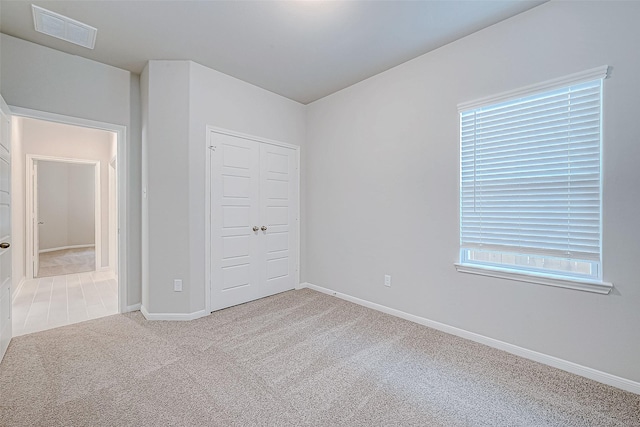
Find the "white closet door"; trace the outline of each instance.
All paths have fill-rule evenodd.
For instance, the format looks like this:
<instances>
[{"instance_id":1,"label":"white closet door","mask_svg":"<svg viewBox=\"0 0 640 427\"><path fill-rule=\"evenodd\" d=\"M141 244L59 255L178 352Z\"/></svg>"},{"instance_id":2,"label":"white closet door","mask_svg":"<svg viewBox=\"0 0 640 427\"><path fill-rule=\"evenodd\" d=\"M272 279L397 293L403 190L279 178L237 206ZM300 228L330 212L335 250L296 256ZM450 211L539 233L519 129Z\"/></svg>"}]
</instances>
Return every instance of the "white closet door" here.
<instances>
[{"instance_id":1,"label":"white closet door","mask_svg":"<svg viewBox=\"0 0 640 427\"><path fill-rule=\"evenodd\" d=\"M295 288L297 277L296 269L297 263L297 197L298 193L297 166L297 154L295 150L269 144L261 144L260 151L260 210L261 226L267 229L259 231L263 234L265 247L265 269L263 273L265 282L265 295L270 295Z\"/></svg>"},{"instance_id":2,"label":"white closet door","mask_svg":"<svg viewBox=\"0 0 640 427\"><path fill-rule=\"evenodd\" d=\"M297 280L298 245L297 234L298 187L297 150L211 131L210 141L213 149L210 153L211 199L211 239L210 306L212 311L243 303L295 288Z\"/></svg>"},{"instance_id":3,"label":"white closet door","mask_svg":"<svg viewBox=\"0 0 640 427\"><path fill-rule=\"evenodd\" d=\"M211 309L216 310L260 298L263 294L260 285L264 261L261 236L259 231L254 231L253 227L259 227L259 189L260 169L259 165L260 145L254 141L227 135L214 133L215 151L211 151L211 257Z\"/></svg>"}]
</instances>

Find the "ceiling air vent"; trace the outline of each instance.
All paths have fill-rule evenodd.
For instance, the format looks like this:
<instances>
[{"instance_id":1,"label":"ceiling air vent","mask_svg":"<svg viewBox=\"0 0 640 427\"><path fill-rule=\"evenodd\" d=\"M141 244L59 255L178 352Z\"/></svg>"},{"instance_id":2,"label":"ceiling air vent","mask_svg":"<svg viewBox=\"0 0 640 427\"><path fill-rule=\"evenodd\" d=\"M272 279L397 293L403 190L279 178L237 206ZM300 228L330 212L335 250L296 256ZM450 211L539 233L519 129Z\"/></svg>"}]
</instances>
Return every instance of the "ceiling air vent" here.
<instances>
[{"instance_id":1,"label":"ceiling air vent","mask_svg":"<svg viewBox=\"0 0 640 427\"><path fill-rule=\"evenodd\" d=\"M40 7L32 5L35 28L36 31L85 47L93 50L95 44L97 29L88 25Z\"/></svg>"}]
</instances>

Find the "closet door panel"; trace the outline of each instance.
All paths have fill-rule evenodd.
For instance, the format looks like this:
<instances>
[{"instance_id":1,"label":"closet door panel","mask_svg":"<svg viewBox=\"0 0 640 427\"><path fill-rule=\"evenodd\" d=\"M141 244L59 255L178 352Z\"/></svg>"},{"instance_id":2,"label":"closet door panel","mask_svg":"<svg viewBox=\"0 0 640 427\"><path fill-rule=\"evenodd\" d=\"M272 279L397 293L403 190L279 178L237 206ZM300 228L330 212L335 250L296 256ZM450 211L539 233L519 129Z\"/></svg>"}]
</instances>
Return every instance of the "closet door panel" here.
<instances>
[{"instance_id":1,"label":"closet door panel","mask_svg":"<svg viewBox=\"0 0 640 427\"><path fill-rule=\"evenodd\" d=\"M214 134L215 151L211 151L211 249L212 253L211 274L211 304L212 310L223 308L253 300L262 296L261 283L261 275L264 251L258 233L252 230L259 222L260 209L259 204L260 169L259 164L260 148L258 142L222 134Z\"/></svg>"},{"instance_id":2,"label":"closet door panel","mask_svg":"<svg viewBox=\"0 0 640 427\"><path fill-rule=\"evenodd\" d=\"M297 275L296 269L297 261L297 154L295 150L269 144L261 144L260 161L260 189L260 207L262 224L267 230L261 230L265 238L265 269L263 273L265 280L265 294L271 294L295 288Z\"/></svg>"},{"instance_id":3,"label":"closet door panel","mask_svg":"<svg viewBox=\"0 0 640 427\"><path fill-rule=\"evenodd\" d=\"M211 305L212 311L293 289L297 283L298 243L298 167L297 150L242 137L212 132L210 140L212 148L210 155L211 269L210 273Z\"/></svg>"}]
</instances>

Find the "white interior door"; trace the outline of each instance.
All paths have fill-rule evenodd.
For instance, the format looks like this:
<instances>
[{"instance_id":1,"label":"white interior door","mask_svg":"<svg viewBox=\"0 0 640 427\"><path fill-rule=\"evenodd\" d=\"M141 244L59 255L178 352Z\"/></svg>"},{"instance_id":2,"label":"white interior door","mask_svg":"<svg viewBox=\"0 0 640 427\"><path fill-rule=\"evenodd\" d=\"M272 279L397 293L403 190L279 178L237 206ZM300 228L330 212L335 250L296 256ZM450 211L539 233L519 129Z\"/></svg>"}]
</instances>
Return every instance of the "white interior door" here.
<instances>
[{"instance_id":1,"label":"white interior door","mask_svg":"<svg viewBox=\"0 0 640 427\"><path fill-rule=\"evenodd\" d=\"M12 275L11 243L11 203L10 170L11 161L10 154L10 126L9 111L4 101L0 96L0 361L4 355L11 339L12 334L11 323L11 279Z\"/></svg>"},{"instance_id":2,"label":"white interior door","mask_svg":"<svg viewBox=\"0 0 640 427\"><path fill-rule=\"evenodd\" d=\"M210 152L211 272L211 310L217 310L295 288L297 279L297 229L298 189L297 150L212 131L210 141L214 149Z\"/></svg>"},{"instance_id":3,"label":"white interior door","mask_svg":"<svg viewBox=\"0 0 640 427\"><path fill-rule=\"evenodd\" d=\"M253 141L221 134L215 134L215 151L211 151L211 237L212 261L211 265L212 297L211 309L216 310L249 301L260 297L259 277L263 260L260 259L259 211L259 144Z\"/></svg>"},{"instance_id":4,"label":"white interior door","mask_svg":"<svg viewBox=\"0 0 640 427\"><path fill-rule=\"evenodd\" d=\"M296 269L297 263L297 222L296 213L298 204L297 197L298 192L297 183L297 154L295 150L279 146L263 143L260 148L260 205L261 231L265 248L264 294L269 295L295 288L297 277Z\"/></svg>"}]
</instances>

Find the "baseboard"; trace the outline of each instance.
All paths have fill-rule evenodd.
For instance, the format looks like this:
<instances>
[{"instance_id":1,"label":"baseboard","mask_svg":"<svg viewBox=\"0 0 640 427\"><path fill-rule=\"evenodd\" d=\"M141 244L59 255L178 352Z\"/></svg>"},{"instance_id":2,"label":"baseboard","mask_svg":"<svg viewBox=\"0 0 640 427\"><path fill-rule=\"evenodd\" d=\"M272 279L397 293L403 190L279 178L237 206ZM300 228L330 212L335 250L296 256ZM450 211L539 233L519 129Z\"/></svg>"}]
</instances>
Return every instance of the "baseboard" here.
<instances>
[{"instance_id":1,"label":"baseboard","mask_svg":"<svg viewBox=\"0 0 640 427\"><path fill-rule=\"evenodd\" d=\"M157 320L180 321L190 321L211 314L205 310L201 310L196 312L190 313L149 313L144 306L140 306L140 310L144 317L148 320Z\"/></svg>"},{"instance_id":2,"label":"baseboard","mask_svg":"<svg viewBox=\"0 0 640 427\"><path fill-rule=\"evenodd\" d=\"M126 307L125 310L125 312L129 312L140 311L141 309L141 303L137 303Z\"/></svg>"},{"instance_id":3,"label":"baseboard","mask_svg":"<svg viewBox=\"0 0 640 427\"><path fill-rule=\"evenodd\" d=\"M26 280L27 279L23 276L16 287L16 289L11 292L11 299L13 305L15 302L15 300L20 291Z\"/></svg>"},{"instance_id":4,"label":"baseboard","mask_svg":"<svg viewBox=\"0 0 640 427\"><path fill-rule=\"evenodd\" d=\"M498 349L525 358L575 374L595 381L640 395L640 383L587 367L569 361L521 347L488 337L442 323L394 309L375 303L306 282L300 284L296 289L309 288L363 306L435 329Z\"/></svg>"},{"instance_id":5,"label":"baseboard","mask_svg":"<svg viewBox=\"0 0 640 427\"><path fill-rule=\"evenodd\" d=\"M90 244L88 245L75 245L59 247L40 250L39 249L39 253L44 253L62 250L73 249L88 248L95 247L95 245L94 244Z\"/></svg>"}]
</instances>

